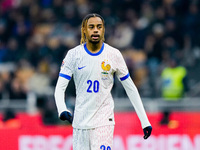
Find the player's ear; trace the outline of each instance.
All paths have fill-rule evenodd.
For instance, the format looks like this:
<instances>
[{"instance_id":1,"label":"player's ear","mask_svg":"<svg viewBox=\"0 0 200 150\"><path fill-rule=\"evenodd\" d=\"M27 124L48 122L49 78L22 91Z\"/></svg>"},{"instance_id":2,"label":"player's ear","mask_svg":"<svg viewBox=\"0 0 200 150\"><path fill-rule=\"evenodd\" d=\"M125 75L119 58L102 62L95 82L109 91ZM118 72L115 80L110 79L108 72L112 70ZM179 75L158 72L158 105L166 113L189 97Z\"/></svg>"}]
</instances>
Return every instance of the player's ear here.
<instances>
[{"instance_id":1,"label":"player's ear","mask_svg":"<svg viewBox=\"0 0 200 150\"><path fill-rule=\"evenodd\" d=\"M85 27L83 27L83 28L83 32L85 35L86 31Z\"/></svg>"},{"instance_id":2,"label":"player's ear","mask_svg":"<svg viewBox=\"0 0 200 150\"><path fill-rule=\"evenodd\" d=\"M82 29L84 35L86 35L86 27L83 27L83 31Z\"/></svg>"}]
</instances>

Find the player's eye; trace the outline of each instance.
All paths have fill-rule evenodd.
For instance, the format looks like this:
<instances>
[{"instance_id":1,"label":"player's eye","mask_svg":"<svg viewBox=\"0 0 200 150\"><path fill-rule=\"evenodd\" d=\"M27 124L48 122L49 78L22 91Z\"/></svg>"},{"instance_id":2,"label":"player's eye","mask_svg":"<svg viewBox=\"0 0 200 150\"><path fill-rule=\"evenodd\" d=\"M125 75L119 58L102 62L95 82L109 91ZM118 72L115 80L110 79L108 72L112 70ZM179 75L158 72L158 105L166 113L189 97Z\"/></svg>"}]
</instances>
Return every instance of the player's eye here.
<instances>
[{"instance_id":1,"label":"player's eye","mask_svg":"<svg viewBox=\"0 0 200 150\"><path fill-rule=\"evenodd\" d=\"M91 29L95 26L89 26L89 29Z\"/></svg>"},{"instance_id":2,"label":"player's eye","mask_svg":"<svg viewBox=\"0 0 200 150\"><path fill-rule=\"evenodd\" d=\"M98 30L99 29L103 28L102 27L101 23L100 25L97 25Z\"/></svg>"}]
</instances>

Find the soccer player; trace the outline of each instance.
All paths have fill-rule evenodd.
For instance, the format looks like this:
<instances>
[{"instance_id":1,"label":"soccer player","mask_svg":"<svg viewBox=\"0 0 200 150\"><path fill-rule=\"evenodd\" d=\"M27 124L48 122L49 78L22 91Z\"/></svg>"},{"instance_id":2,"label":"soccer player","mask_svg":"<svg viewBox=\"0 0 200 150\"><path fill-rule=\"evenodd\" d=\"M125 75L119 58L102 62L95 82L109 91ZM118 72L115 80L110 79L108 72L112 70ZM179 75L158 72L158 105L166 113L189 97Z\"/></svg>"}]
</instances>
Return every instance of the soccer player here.
<instances>
[{"instance_id":1,"label":"soccer player","mask_svg":"<svg viewBox=\"0 0 200 150\"><path fill-rule=\"evenodd\" d=\"M115 123L114 118L114 102L111 95L111 91L114 82L113 78L114 72L125 89L128 96L133 105L140 120L144 133L144 139L147 139L151 135L152 127L147 117L138 91L129 75L128 70L122 55L121 55L120 51L103 42L105 30L104 20L99 14L89 14L82 20L81 35L81 44L73 49L69 50L63 61L55 90L55 100L57 107L60 120L68 120L73 125L73 150L112 150L114 126ZM76 90L76 100L73 118L71 112L66 108L64 93L73 74Z\"/></svg>"}]
</instances>

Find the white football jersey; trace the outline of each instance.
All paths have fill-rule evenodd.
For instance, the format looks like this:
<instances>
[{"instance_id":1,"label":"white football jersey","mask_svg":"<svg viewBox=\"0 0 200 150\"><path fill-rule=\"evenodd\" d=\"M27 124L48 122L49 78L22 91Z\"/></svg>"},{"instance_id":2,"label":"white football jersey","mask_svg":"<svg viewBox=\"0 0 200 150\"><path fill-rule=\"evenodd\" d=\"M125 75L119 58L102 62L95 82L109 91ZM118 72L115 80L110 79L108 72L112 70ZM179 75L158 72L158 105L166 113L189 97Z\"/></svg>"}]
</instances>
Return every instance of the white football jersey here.
<instances>
[{"instance_id":1,"label":"white football jersey","mask_svg":"<svg viewBox=\"0 0 200 150\"><path fill-rule=\"evenodd\" d=\"M114 118L114 103L113 99L111 95L111 90L113 86L114 82L114 78L113 76L116 72L117 77L122 81L129 77L129 73L126 65L122 55L121 55L120 51L112 47L105 43L103 43L100 51L96 53L92 53L87 49L86 44L80 45L68 51L66 56L63 61L60 72L59 76L63 77L70 80L73 75L76 89L76 100L75 107L73 124L72 125L74 128L85 129L93 128L101 126L110 125L115 125Z\"/></svg>"}]
</instances>

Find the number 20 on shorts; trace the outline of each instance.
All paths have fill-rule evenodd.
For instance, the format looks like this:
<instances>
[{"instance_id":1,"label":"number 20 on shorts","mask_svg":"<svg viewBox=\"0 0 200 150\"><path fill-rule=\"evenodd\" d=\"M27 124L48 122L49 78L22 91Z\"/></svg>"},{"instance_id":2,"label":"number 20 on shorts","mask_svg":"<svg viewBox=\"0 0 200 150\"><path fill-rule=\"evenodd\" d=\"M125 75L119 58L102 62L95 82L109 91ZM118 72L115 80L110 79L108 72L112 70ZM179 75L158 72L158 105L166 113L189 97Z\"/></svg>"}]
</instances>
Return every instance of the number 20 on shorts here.
<instances>
[{"instance_id":1,"label":"number 20 on shorts","mask_svg":"<svg viewBox=\"0 0 200 150\"><path fill-rule=\"evenodd\" d=\"M107 146L107 149L105 145L101 145L100 148L100 150L111 150L111 147L109 146Z\"/></svg>"}]
</instances>

